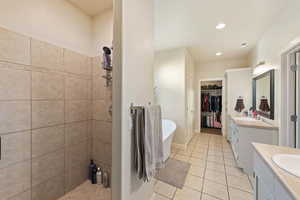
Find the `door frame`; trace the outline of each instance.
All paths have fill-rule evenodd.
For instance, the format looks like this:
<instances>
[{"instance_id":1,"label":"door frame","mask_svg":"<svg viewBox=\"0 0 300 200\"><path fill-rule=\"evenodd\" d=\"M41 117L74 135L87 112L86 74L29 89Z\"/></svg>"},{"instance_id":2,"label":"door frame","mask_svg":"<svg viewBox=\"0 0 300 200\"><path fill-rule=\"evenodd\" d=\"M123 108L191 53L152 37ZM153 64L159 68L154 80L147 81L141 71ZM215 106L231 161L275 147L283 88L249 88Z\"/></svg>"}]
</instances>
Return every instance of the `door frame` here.
<instances>
[{"instance_id":1,"label":"door frame","mask_svg":"<svg viewBox=\"0 0 300 200\"><path fill-rule=\"evenodd\" d=\"M222 83L222 116L221 114L222 120L222 129L221 127L222 136L225 136L225 130L226 130L224 126L226 125L225 118L225 88L226 90L225 82L225 78L210 78L206 79L200 79L198 83L198 101L196 102L198 106L198 116L197 116L199 120L198 121L198 132L201 133L201 121L202 123L201 114L201 103L202 105L201 98L201 82L214 81L221 81Z\"/></svg>"},{"instance_id":2,"label":"door frame","mask_svg":"<svg viewBox=\"0 0 300 200\"><path fill-rule=\"evenodd\" d=\"M295 43L288 47L283 51L282 50L281 59L281 109L280 128L279 133L280 131L279 145L288 146L294 148L296 139L295 137L293 124L291 123L290 116L293 114L292 109L294 101L293 97L291 97L293 92L291 87L291 76L289 72L290 70L290 60L289 62L290 55L298 51L300 51L300 41L296 43Z\"/></svg>"}]
</instances>

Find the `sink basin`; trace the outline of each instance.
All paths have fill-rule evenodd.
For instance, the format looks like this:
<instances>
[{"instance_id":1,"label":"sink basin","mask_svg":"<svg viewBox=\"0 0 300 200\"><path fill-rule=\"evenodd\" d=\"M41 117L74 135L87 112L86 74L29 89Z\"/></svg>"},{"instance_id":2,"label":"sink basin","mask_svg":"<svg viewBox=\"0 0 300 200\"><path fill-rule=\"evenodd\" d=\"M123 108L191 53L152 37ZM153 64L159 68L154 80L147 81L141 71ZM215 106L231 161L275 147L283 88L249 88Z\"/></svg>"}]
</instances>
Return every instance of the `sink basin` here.
<instances>
[{"instance_id":1,"label":"sink basin","mask_svg":"<svg viewBox=\"0 0 300 200\"><path fill-rule=\"evenodd\" d=\"M284 154L277 154L272 157L273 162L281 168L289 173L294 175L298 177L300 177L300 155Z\"/></svg>"}]
</instances>

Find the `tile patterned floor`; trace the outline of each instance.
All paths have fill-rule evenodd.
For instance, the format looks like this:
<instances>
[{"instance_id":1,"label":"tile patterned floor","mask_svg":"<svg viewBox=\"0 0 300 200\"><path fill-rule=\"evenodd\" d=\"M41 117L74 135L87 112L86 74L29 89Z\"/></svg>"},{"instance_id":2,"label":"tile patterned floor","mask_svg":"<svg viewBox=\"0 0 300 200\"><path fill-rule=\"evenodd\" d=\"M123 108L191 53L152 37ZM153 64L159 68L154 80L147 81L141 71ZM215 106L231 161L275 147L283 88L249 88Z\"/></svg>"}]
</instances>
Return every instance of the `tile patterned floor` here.
<instances>
[{"instance_id":1,"label":"tile patterned floor","mask_svg":"<svg viewBox=\"0 0 300 200\"><path fill-rule=\"evenodd\" d=\"M76 188L59 199L60 200L110 200L111 198L111 189L106 189L98 185L94 185L89 182L91 181L87 181L85 182Z\"/></svg>"},{"instance_id":2,"label":"tile patterned floor","mask_svg":"<svg viewBox=\"0 0 300 200\"><path fill-rule=\"evenodd\" d=\"M225 138L221 136L208 134L196 134L185 151L176 149L172 149L171 157L183 161L191 163L191 166L183 189L178 189L160 181L156 181L154 189L155 193L152 198L152 200L253 200L253 189L250 183L249 177L238 168L237 168L231 148Z\"/></svg>"}]
</instances>

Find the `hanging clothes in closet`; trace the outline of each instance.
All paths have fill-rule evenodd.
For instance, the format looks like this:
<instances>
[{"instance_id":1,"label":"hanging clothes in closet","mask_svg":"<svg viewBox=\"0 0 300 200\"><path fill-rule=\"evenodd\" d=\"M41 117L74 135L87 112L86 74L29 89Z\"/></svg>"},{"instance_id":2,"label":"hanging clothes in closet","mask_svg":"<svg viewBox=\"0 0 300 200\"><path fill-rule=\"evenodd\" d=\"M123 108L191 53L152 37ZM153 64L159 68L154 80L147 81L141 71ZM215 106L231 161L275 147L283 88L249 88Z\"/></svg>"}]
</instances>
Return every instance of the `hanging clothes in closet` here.
<instances>
[{"instance_id":1,"label":"hanging clothes in closet","mask_svg":"<svg viewBox=\"0 0 300 200\"><path fill-rule=\"evenodd\" d=\"M204 88L202 88L201 97L201 113L202 124L201 124L203 128L221 128L222 126L221 118L222 108L222 87L215 87L210 89Z\"/></svg>"}]
</instances>

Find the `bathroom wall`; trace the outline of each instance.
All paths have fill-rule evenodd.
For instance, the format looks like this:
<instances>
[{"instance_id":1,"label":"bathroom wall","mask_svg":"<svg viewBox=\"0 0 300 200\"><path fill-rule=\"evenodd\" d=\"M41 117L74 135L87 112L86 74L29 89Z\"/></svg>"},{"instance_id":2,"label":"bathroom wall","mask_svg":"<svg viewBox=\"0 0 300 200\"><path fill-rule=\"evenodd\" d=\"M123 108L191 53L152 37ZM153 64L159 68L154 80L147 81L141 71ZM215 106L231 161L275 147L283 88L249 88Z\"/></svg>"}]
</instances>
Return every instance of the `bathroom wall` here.
<instances>
[{"instance_id":1,"label":"bathroom wall","mask_svg":"<svg viewBox=\"0 0 300 200\"><path fill-rule=\"evenodd\" d=\"M154 17L153 6L153 1L143 0L114 0L114 11L114 59L113 100L114 104L113 113L113 165L113 176L112 183L113 187L112 200L149 200L153 192L153 182L145 183L138 179L133 169L132 162L131 126L130 125L131 120L130 113L130 104L139 105L146 105L150 102L153 102L153 61L154 57L153 38L153 21Z\"/></svg>"},{"instance_id":2,"label":"bathroom wall","mask_svg":"<svg viewBox=\"0 0 300 200\"><path fill-rule=\"evenodd\" d=\"M92 22L91 17L87 16L80 10L76 8L66 1L64 0L28 0L24 1L14 0L1 0L0 15L0 26L36 39L48 42L52 44L78 52L84 55L93 55L92 42Z\"/></svg>"},{"instance_id":3,"label":"bathroom wall","mask_svg":"<svg viewBox=\"0 0 300 200\"><path fill-rule=\"evenodd\" d=\"M194 95L194 63L193 59L187 50L183 48L178 49L164 50L155 52L154 73L155 101L162 106L162 114L163 118L172 120L176 123L177 127L173 141L173 144L178 146L178 148L184 148L193 135Z\"/></svg>"},{"instance_id":4,"label":"bathroom wall","mask_svg":"<svg viewBox=\"0 0 300 200\"><path fill-rule=\"evenodd\" d=\"M113 34L113 9L109 9L98 15L94 17L93 18L92 34L93 42L92 46L93 50L93 56L98 56L103 53L102 52L102 48L99 47L107 46L111 47L112 46Z\"/></svg>"},{"instance_id":5,"label":"bathroom wall","mask_svg":"<svg viewBox=\"0 0 300 200\"><path fill-rule=\"evenodd\" d=\"M171 50L161 51L155 52L154 73L154 79L155 95L156 103L162 106L162 118L167 119L173 120L176 124L177 128L173 141L175 143L184 145L186 142L186 127L185 104L185 49L175 49Z\"/></svg>"},{"instance_id":6,"label":"bathroom wall","mask_svg":"<svg viewBox=\"0 0 300 200\"><path fill-rule=\"evenodd\" d=\"M280 125L281 115L281 97L282 99L281 90L281 54L290 47L294 44L294 45L300 41L300 29L299 22L300 14L298 11L300 6L300 2L296 0L288 0L287 6L277 17L272 24L266 31L257 44L253 52L251 61L253 66L257 65L257 63L261 61L265 61L276 68L275 73L275 121L271 120L269 121L279 126L279 131L280 135L279 143L282 145L288 145L287 137L288 139L287 132L281 129L281 123Z\"/></svg>"},{"instance_id":7,"label":"bathroom wall","mask_svg":"<svg viewBox=\"0 0 300 200\"><path fill-rule=\"evenodd\" d=\"M0 133L2 144L2 158L0 162L0 193L1 199L15 199L50 200L55 199L84 181L87 177L87 169L88 161L91 157L92 132L92 59L88 57L63 48L0 28Z\"/></svg>"}]
</instances>

